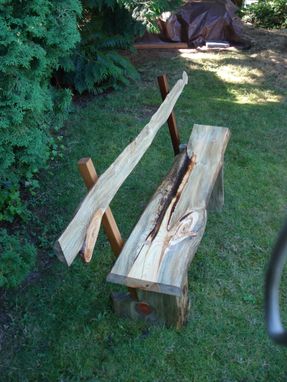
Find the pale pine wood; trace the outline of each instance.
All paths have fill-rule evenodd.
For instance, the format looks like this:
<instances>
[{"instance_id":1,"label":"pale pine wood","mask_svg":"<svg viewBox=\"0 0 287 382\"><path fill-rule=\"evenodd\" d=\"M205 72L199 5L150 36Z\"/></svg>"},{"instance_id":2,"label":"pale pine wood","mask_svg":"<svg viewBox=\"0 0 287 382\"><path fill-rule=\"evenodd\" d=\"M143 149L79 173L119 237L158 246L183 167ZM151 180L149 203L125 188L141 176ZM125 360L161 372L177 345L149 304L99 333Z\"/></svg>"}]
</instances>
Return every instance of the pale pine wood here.
<instances>
[{"instance_id":1,"label":"pale pine wood","mask_svg":"<svg viewBox=\"0 0 287 382\"><path fill-rule=\"evenodd\" d=\"M180 150L180 141L179 134L176 123L175 114L173 110L167 121L171 138L174 152L175 155L179 154ZM169 92L169 87L167 77L166 75L162 75L158 77L158 82L161 94L163 100L166 100L165 99Z\"/></svg>"},{"instance_id":2,"label":"pale pine wood","mask_svg":"<svg viewBox=\"0 0 287 382\"><path fill-rule=\"evenodd\" d=\"M111 209L108 207L103 215L103 219L102 221L104 230L111 245L111 247L115 255L118 256L123 248L124 243L120 233L119 229L112 213ZM80 173L88 190L90 190L98 180L98 176L91 158L83 158L78 161L78 165ZM84 243L82 256L83 256L85 262L89 262L91 259L93 250L95 243L90 236L93 232L93 228L91 234L88 229L86 237L86 243ZM100 213L102 212L100 209Z\"/></svg>"},{"instance_id":3,"label":"pale pine wood","mask_svg":"<svg viewBox=\"0 0 287 382\"><path fill-rule=\"evenodd\" d=\"M119 156L116 160L98 180L92 188L82 203L76 214L55 245L56 252L60 260L64 261L67 265L71 265L73 261L82 248L85 240L87 230L93 217L98 214L93 222L98 229L99 224L95 224L95 219L101 221L102 212L105 212L113 198L122 184L135 167L151 144L160 127L166 122L173 109L176 102L188 81L187 75L184 71L182 78L175 85L150 121L136 138ZM97 231L95 231L94 238L96 238Z\"/></svg>"},{"instance_id":4,"label":"pale pine wood","mask_svg":"<svg viewBox=\"0 0 287 382\"><path fill-rule=\"evenodd\" d=\"M193 169L188 175L183 177L176 194L171 200L165 211L155 237L151 236L161 212L165 193L172 189L173 180L169 175L160 186L135 227L107 279L108 281L155 292L178 296L182 295L184 282L189 264L193 258L204 232L207 218L207 207L212 190L223 164L224 154L229 138L229 129L210 126L194 125L186 152L178 155L172 171L177 171L181 162L185 161L184 156L191 158L193 152L196 156L196 163Z\"/></svg>"}]
</instances>

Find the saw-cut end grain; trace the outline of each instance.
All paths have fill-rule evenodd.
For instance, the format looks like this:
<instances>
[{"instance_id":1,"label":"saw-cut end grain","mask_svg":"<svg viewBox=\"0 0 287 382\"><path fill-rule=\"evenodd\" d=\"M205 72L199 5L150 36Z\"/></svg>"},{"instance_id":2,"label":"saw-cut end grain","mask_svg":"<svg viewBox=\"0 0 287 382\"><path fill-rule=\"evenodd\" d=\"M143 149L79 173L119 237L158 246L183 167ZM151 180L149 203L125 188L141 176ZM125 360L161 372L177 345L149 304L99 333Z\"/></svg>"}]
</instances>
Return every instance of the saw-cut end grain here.
<instances>
[{"instance_id":1,"label":"saw-cut end grain","mask_svg":"<svg viewBox=\"0 0 287 382\"><path fill-rule=\"evenodd\" d=\"M89 263L91 261L94 249L98 236L102 220L103 214L104 216L104 211L103 209L99 209L99 210L95 212L88 227L86 236L85 241L81 250L80 253L85 263Z\"/></svg>"},{"instance_id":2,"label":"saw-cut end grain","mask_svg":"<svg viewBox=\"0 0 287 382\"><path fill-rule=\"evenodd\" d=\"M182 77L182 79L184 83L184 85L187 85L188 83L188 76L186 72L184 70Z\"/></svg>"}]
</instances>

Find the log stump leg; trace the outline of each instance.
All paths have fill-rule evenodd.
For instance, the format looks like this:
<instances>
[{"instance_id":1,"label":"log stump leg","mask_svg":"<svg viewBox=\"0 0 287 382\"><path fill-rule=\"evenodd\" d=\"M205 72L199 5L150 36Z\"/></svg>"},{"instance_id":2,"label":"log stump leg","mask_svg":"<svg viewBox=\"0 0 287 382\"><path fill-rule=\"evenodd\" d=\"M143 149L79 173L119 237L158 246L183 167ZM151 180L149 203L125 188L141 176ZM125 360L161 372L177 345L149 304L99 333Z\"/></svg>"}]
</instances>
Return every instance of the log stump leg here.
<instances>
[{"instance_id":1,"label":"log stump leg","mask_svg":"<svg viewBox=\"0 0 287 382\"><path fill-rule=\"evenodd\" d=\"M112 296L114 310L117 315L135 320L143 320L150 323L165 325L168 327L175 327L178 329L182 327L187 321L190 307L189 300L187 276L186 278L182 295L180 297L141 290L137 289L138 301L134 300L129 293L113 293Z\"/></svg>"},{"instance_id":2,"label":"log stump leg","mask_svg":"<svg viewBox=\"0 0 287 382\"><path fill-rule=\"evenodd\" d=\"M220 170L218 175L211 195L209 200L208 207L208 211L211 212L219 212L223 209L224 203L224 167L222 166L221 170Z\"/></svg>"}]
</instances>

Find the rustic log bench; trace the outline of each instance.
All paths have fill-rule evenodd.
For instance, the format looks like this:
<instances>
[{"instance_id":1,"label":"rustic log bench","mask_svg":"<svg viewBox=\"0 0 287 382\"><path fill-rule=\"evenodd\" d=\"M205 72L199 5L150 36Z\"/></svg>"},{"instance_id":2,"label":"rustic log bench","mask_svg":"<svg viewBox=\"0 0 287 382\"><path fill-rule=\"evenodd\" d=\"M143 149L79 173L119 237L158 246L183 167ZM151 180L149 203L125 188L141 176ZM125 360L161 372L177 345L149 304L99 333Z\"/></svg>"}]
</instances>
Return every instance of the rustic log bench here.
<instances>
[{"instance_id":1,"label":"rustic log bench","mask_svg":"<svg viewBox=\"0 0 287 382\"><path fill-rule=\"evenodd\" d=\"M224 153L229 139L229 129L221 127L194 125L188 144L180 145L173 112L173 108L184 87L188 83L186 72L182 77L169 93L165 76L159 79L162 94L164 101L150 121L132 143L128 145L112 165L98 178L90 158L83 158L79 163L81 173L87 186L90 190L72 220L55 245L56 253L61 260L70 266L79 252L86 262L90 262L102 220L113 250L118 257L111 271L107 277L107 281L128 286L129 293L116 293L112 295L115 313L136 319L141 318L153 322L158 322L179 327L186 322L189 309L187 271L204 233L207 219L207 209L221 209L224 201L223 176ZM123 242L109 205L119 188L140 160L152 142L158 130L168 119L175 155L175 159L172 168L153 196L125 244Z\"/></svg>"}]
</instances>

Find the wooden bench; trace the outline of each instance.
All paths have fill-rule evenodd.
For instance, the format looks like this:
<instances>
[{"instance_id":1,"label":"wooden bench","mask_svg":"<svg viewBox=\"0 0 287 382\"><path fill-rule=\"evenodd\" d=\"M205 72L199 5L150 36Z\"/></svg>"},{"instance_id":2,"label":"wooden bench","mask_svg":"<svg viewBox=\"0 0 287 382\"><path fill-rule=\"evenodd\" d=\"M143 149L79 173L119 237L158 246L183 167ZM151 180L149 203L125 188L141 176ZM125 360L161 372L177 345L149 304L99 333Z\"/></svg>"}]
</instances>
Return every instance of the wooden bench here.
<instances>
[{"instance_id":1,"label":"wooden bench","mask_svg":"<svg viewBox=\"0 0 287 382\"><path fill-rule=\"evenodd\" d=\"M164 101L158 110L132 143L128 145L111 166L98 179L91 159L85 158L79 161L80 170L89 191L71 222L56 243L55 247L58 257L69 266L80 252L86 262L90 262L102 220L113 250L118 257L111 271L107 277L107 281L128 286L129 293L113 293L113 301L115 312L124 316L158 322L179 327L186 322L189 307L187 271L204 233L207 219L207 209L221 209L224 203L223 174L224 154L229 138L229 129L221 127L194 125L188 144L180 146L173 111L174 106L188 80L185 72L169 93L165 76L159 79L162 94ZM168 120L175 154L175 159L170 171L157 190L138 221L128 239L124 244L109 206L117 191L150 146L157 132Z\"/></svg>"}]
</instances>

